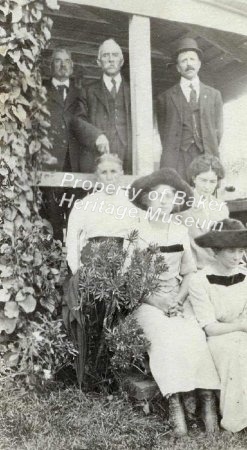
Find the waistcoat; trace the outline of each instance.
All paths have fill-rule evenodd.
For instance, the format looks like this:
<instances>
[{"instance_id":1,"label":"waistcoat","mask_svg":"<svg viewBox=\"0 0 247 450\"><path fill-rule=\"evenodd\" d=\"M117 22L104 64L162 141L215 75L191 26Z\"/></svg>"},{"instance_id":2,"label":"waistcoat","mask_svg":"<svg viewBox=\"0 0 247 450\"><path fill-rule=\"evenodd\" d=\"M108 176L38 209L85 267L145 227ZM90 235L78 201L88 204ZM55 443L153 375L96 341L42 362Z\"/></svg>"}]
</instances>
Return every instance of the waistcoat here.
<instances>
[{"instance_id":1,"label":"waistcoat","mask_svg":"<svg viewBox=\"0 0 247 450\"><path fill-rule=\"evenodd\" d=\"M198 101L196 105L193 109L189 102L187 102L185 96L181 93L183 99L182 104L182 108L183 108L182 112L183 122L182 137L180 149L186 152L192 145L196 145L201 152L204 152L202 138L201 126L200 113L200 106Z\"/></svg>"},{"instance_id":2,"label":"waistcoat","mask_svg":"<svg viewBox=\"0 0 247 450\"><path fill-rule=\"evenodd\" d=\"M110 140L116 139L116 134L123 145L127 145L128 140L127 127L127 114L125 106L123 83L121 83L120 87L115 99L112 96L110 92L106 88L106 93L109 111L109 123L107 132L107 136Z\"/></svg>"}]
</instances>

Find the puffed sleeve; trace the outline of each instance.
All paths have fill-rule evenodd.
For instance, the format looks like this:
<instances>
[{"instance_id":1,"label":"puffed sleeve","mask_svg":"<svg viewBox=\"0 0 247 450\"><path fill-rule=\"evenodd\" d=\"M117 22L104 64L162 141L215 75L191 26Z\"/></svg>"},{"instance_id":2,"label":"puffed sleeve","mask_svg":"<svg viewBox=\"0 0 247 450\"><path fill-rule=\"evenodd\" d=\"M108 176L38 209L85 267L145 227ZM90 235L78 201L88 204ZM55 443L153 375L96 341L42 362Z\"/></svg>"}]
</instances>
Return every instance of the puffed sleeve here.
<instances>
[{"instance_id":1,"label":"puffed sleeve","mask_svg":"<svg viewBox=\"0 0 247 450\"><path fill-rule=\"evenodd\" d=\"M195 261L192 252L190 244L190 241L187 229L185 227L181 242L184 248L184 251L181 260L180 273L181 275L185 275L194 272L196 272L197 269Z\"/></svg>"},{"instance_id":2,"label":"puffed sleeve","mask_svg":"<svg viewBox=\"0 0 247 450\"><path fill-rule=\"evenodd\" d=\"M196 317L201 327L203 328L207 325L217 321L213 304L211 303L208 290L207 289L207 283L205 274L202 274L202 271L192 275L189 284L189 299L194 311Z\"/></svg>"}]
</instances>

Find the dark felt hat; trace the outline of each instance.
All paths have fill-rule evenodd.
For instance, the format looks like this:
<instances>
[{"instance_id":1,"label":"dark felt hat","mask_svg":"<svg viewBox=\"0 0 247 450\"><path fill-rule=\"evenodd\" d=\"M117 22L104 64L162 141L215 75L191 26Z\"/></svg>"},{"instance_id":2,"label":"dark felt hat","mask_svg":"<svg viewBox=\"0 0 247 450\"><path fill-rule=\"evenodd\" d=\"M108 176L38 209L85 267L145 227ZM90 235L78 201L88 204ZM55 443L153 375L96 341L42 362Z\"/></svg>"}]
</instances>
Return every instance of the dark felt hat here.
<instances>
[{"instance_id":1,"label":"dark felt hat","mask_svg":"<svg viewBox=\"0 0 247 450\"><path fill-rule=\"evenodd\" d=\"M212 229L208 232L194 239L196 243L199 247L221 249L228 248L247 248L247 230L241 222L235 219L225 219L213 225Z\"/></svg>"},{"instance_id":2,"label":"dark felt hat","mask_svg":"<svg viewBox=\"0 0 247 450\"><path fill-rule=\"evenodd\" d=\"M143 203L143 196L150 192L155 190L155 187L162 184L170 186L176 190L185 193L185 196L179 210L183 211L189 208L186 204L189 198L189 197L193 197L193 192L189 184L184 181L176 171L175 169L169 168L163 168L161 169L150 174L151 175L144 176L134 181L131 186L129 192L129 197L132 202L138 207L144 210L148 209L147 205ZM132 201L132 197L134 200Z\"/></svg>"},{"instance_id":3,"label":"dark felt hat","mask_svg":"<svg viewBox=\"0 0 247 450\"><path fill-rule=\"evenodd\" d=\"M203 54L202 50L199 48L197 42L192 38L187 37L182 39L181 39L177 47L174 52L174 58L176 59L179 54L186 51L196 51L200 59L202 58Z\"/></svg>"}]
</instances>

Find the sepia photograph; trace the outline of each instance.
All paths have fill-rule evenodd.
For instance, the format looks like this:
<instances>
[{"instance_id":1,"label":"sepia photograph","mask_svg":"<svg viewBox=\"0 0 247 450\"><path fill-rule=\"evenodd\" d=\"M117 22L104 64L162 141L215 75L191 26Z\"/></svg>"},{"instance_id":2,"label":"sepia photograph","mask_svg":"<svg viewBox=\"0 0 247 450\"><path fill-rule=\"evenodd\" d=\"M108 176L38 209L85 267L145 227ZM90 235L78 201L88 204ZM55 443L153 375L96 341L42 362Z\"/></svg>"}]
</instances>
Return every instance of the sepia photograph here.
<instances>
[{"instance_id":1,"label":"sepia photograph","mask_svg":"<svg viewBox=\"0 0 247 450\"><path fill-rule=\"evenodd\" d=\"M0 450L247 450L247 103L247 0L0 0L0 423L1 427Z\"/></svg>"}]
</instances>

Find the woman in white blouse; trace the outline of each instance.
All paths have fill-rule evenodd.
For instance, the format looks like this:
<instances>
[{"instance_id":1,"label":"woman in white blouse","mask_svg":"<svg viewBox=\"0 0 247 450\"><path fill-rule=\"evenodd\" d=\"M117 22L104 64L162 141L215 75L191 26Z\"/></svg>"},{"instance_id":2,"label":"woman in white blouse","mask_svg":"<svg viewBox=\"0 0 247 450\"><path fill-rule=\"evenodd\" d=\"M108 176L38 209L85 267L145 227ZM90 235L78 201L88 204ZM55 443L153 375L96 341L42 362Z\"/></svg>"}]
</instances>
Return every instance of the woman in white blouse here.
<instances>
[{"instance_id":1,"label":"woman in white blouse","mask_svg":"<svg viewBox=\"0 0 247 450\"><path fill-rule=\"evenodd\" d=\"M81 200L77 200L74 205L69 217L66 242L67 254L67 262L73 274L75 274L81 265L81 257L88 248L90 241L102 238L118 238L123 240L127 238L131 230L137 228L137 224L138 214L137 209L133 207L128 198L128 192L120 187L121 177L123 174L122 163L116 154L103 154L97 161L97 165L95 174L98 188L92 193Z\"/></svg>"},{"instance_id":2,"label":"woman in white blouse","mask_svg":"<svg viewBox=\"0 0 247 450\"><path fill-rule=\"evenodd\" d=\"M232 219L225 219L217 225L216 231L211 231L195 239L200 248L211 248L215 254L215 258L213 262L191 277L189 289L191 302L196 316L207 337L209 348L213 357L220 379L220 411L222 418L221 423L222 427L231 432L237 432L247 427L247 282L246 269L241 263L244 252L247 247L247 230L240 221Z\"/></svg>"},{"instance_id":3,"label":"woman in white blouse","mask_svg":"<svg viewBox=\"0 0 247 450\"><path fill-rule=\"evenodd\" d=\"M63 309L63 317L65 325L78 351L78 357L76 363L76 367L77 377L79 385L83 384L85 372L87 349L87 332L84 318L80 303L79 292L80 266L83 265L83 258L90 253L91 243L97 241L102 241L112 239L121 247L128 243L126 240L132 230L137 228L138 212L137 208L133 207L128 198L128 191L121 188L121 177L123 173L121 160L115 154L104 154L98 160L95 174L97 179L93 193L85 197L81 200L77 200L74 205L69 217L66 245L67 249L67 260L72 276L64 284Z\"/></svg>"},{"instance_id":4,"label":"woman in white blouse","mask_svg":"<svg viewBox=\"0 0 247 450\"><path fill-rule=\"evenodd\" d=\"M148 351L151 372L163 395L169 399L169 415L176 435L181 436L187 433L187 427L183 403L183 394L197 389L202 401L202 416L207 432L213 432L217 427L217 422L213 399L212 390L218 388L219 380L204 335L201 331L187 301L189 279L196 268L191 251L187 229L173 215L176 192L184 192L185 200L182 209L186 209L186 202L193 194L188 184L182 180L174 169L164 168L145 177L140 178L133 183L130 190L130 195L135 194L134 204L145 212L140 213L139 242L139 248L148 248L150 244L156 244L160 254L164 259L168 269L160 275L160 289L137 309L135 316L150 344Z\"/></svg>"}]
</instances>

